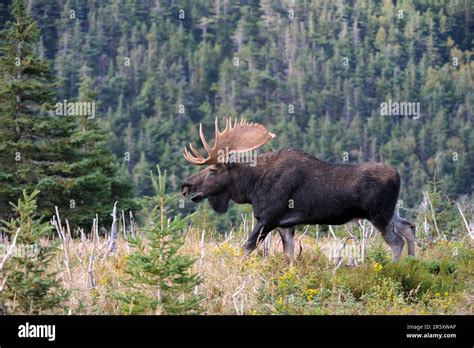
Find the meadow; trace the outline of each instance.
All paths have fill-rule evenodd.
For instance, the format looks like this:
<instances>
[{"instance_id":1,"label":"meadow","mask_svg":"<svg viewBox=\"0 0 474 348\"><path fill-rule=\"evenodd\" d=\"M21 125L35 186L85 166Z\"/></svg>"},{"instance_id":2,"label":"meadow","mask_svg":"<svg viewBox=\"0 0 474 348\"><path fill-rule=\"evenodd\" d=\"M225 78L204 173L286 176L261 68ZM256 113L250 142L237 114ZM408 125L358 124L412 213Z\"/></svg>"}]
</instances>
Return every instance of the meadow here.
<instances>
[{"instance_id":1,"label":"meadow","mask_svg":"<svg viewBox=\"0 0 474 348\"><path fill-rule=\"evenodd\" d=\"M329 235L318 236L307 228L295 236L296 259L289 265L282 251L281 239L274 231L247 260L242 258L242 246L251 227L251 218L246 218L238 228L226 234L190 227L183 232L184 244L179 252L194 257L193 271L202 276L203 282L194 289L195 293L202 296L203 314L255 315L269 314L474 314L474 286L473 239L466 233L451 239L443 234L438 238L419 237L417 243L417 257L413 258L405 256L398 262L390 262L390 252L378 233L368 223L330 229ZM124 284L120 281L127 258L133 248L125 240L128 230L118 236L116 253L110 254L108 236L89 235L74 239L66 239L51 265L58 274L64 287L72 292L70 298L62 311L71 314L124 314L114 294L123 290ZM94 283L91 287L91 276Z\"/></svg>"},{"instance_id":2,"label":"meadow","mask_svg":"<svg viewBox=\"0 0 474 348\"><path fill-rule=\"evenodd\" d=\"M340 226L299 226L295 235L295 256L289 261L284 254L281 240L277 231L272 231L249 257L243 258L243 247L256 222L251 212L241 212L239 221L223 232L207 204L200 204L196 212L185 216L170 207L177 197L166 192L166 174L158 169L158 177L150 173L156 195L143 202L140 218L113 208L111 228L107 230L95 217L89 232L83 228L72 228L67 219L63 219L58 208L49 222L38 216L36 202L38 191L23 196L14 207L17 217L8 222L3 220L3 231L11 241L0 261L0 311L10 314L160 314L259 315L285 314L293 315L370 314L474 314L474 235L470 218L471 204L466 198L451 202L436 189L424 191L424 200L417 210L417 244L416 257L407 256L406 247L400 260L392 261L388 247L377 230L368 221L360 220Z\"/></svg>"}]
</instances>

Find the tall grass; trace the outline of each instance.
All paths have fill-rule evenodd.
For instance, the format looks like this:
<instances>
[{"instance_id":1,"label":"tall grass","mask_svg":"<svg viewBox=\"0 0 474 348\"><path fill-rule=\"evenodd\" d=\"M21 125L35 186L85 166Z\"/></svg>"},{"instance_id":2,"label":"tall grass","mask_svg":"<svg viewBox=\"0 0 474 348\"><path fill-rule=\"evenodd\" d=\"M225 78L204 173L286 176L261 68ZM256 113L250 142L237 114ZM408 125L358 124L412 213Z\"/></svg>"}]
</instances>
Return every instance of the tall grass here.
<instances>
[{"instance_id":1,"label":"tall grass","mask_svg":"<svg viewBox=\"0 0 474 348\"><path fill-rule=\"evenodd\" d=\"M419 240L417 259L405 258L396 263L391 263L388 251L377 232L368 237L361 231L343 237L332 236L318 237L299 234L295 235L298 258L290 265L285 260L280 239L273 235L247 259L242 259L242 245L246 238L248 221L227 234L219 234L190 226L185 232L185 242L179 252L197 258L192 270L203 277L203 282L195 288L195 293L203 296L204 314L414 314L471 314L474 310L474 273L472 241L469 236L453 241L442 238L435 240ZM115 254L108 253L108 238L92 234L81 239L71 239L62 246L68 249L66 254L63 249L57 253L55 268L59 271L64 287L73 292L67 308L70 313L87 314L120 314L119 307L114 295L126 290L120 280L131 247L122 237L118 237ZM328 251L345 244L345 249L360 242L365 237L365 257L357 263L350 254L339 251L339 259ZM95 284L91 287L89 262L93 254L94 258L92 269ZM64 255L69 255L70 278L64 263Z\"/></svg>"}]
</instances>

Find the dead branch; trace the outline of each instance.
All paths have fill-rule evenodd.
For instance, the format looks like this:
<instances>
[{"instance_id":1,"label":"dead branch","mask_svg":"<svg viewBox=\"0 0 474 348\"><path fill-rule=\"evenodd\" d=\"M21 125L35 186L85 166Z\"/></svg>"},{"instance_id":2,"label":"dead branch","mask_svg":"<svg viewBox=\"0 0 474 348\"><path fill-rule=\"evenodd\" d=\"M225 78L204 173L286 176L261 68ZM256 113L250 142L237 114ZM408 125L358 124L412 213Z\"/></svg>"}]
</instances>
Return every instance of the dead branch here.
<instances>
[{"instance_id":1,"label":"dead branch","mask_svg":"<svg viewBox=\"0 0 474 348\"><path fill-rule=\"evenodd\" d=\"M465 225L469 236L473 239L474 239L474 230L470 228L470 226L467 221L465 217L459 204L460 203L457 203L457 207Z\"/></svg>"},{"instance_id":2,"label":"dead branch","mask_svg":"<svg viewBox=\"0 0 474 348\"><path fill-rule=\"evenodd\" d=\"M116 206L118 202L116 201L114 205L112 214L111 215L113 219L111 228L111 232L108 245L108 253L113 254L117 253L116 252L117 229L117 227Z\"/></svg>"},{"instance_id":3,"label":"dead branch","mask_svg":"<svg viewBox=\"0 0 474 348\"><path fill-rule=\"evenodd\" d=\"M0 270L3 270L3 268L7 260L11 255L13 253L20 230L20 228L18 228L15 234L11 245L8 251L3 258L0 264ZM3 286L2 287L3 289Z\"/></svg>"},{"instance_id":4,"label":"dead branch","mask_svg":"<svg viewBox=\"0 0 474 348\"><path fill-rule=\"evenodd\" d=\"M95 247L96 235L98 235L98 221L99 220L95 219L93 221L93 225L92 230L93 228L92 235L92 246L91 255L89 261L88 275L90 288L95 288L96 285L93 274L93 266Z\"/></svg>"},{"instance_id":5,"label":"dead branch","mask_svg":"<svg viewBox=\"0 0 474 348\"><path fill-rule=\"evenodd\" d=\"M67 237L64 232L64 229L62 225L60 216L59 211L57 206L55 206L55 210L56 214L53 218L52 220L52 224L56 229L59 237L62 242L63 249L64 259L63 261L66 267L66 270L68 275L69 281L72 281L72 275L70 269L69 257L68 252L68 248ZM68 225L68 229L70 228L66 219L66 224Z\"/></svg>"},{"instance_id":6,"label":"dead branch","mask_svg":"<svg viewBox=\"0 0 474 348\"><path fill-rule=\"evenodd\" d=\"M424 191L424 194L427 201L428 201L431 213L435 228L435 229L437 233L438 237L440 237L440 233L437 224L434 211L431 200L429 196L429 195L428 191Z\"/></svg>"}]
</instances>

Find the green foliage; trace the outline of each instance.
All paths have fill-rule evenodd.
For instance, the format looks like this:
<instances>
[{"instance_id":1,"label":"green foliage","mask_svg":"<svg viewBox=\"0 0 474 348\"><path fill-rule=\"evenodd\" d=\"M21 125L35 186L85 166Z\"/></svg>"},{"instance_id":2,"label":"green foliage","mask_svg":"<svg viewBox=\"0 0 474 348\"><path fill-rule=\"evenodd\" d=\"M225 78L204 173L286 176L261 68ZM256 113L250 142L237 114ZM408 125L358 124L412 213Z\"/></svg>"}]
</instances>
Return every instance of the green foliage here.
<instances>
[{"instance_id":1,"label":"green foliage","mask_svg":"<svg viewBox=\"0 0 474 348\"><path fill-rule=\"evenodd\" d=\"M54 60L56 73L61 86L57 92L60 99L77 96L84 68L94 80L104 117L113 134L109 138L109 145L118 157L129 151L131 159L126 165L136 184L135 193L140 196L152 194L152 187L147 184L146 175L156 162L174 170L177 185L170 186L174 191L193 170L181 156L182 146L199 138L196 126L201 121L206 131L212 130L214 116L242 115L267 125L278 136L268 147L300 147L325 160L342 162L343 152L347 152L351 163L367 160L388 161L400 171L403 182L401 196L407 209L419 203L424 182L436 174L441 183L443 192L455 196L472 193L474 165L472 118L473 113L472 54L473 32L468 30L473 2L461 3L457 0L400 2L377 1L369 4L364 0L350 1L334 6L333 0L294 2L290 0L237 3L206 0L178 3L185 13L185 19L178 19L178 7L165 0L138 3L105 1L93 5L86 3L76 7L76 20L69 20L69 9L58 0L32 2L32 12L42 30L43 50L46 57ZM420 103L421 117L416 120L406 117L384 117L379 114L380 103L388 100ZM287 17L289 8L294 10L294 18ZM234 65L234 57L239 57L239 66ZM343 58L348 58L348 66L343 65Z\"/></svg>"},{"instance_id":2,"label":"green foliage","mask_svg":"<svg viewBox=\"0 0 474 348\"><path fill-rule=\"evenodd\" d=\"M386 277L380 279L377 283L373 284L373 288L365 294L364 299L367 303L368 312L370 313L378 308L382 308L395 307L402 307L405 303L405 301L401 287L401 284L397 281L391 278L384 278Z\"/></svg>"},{"instance_id":3,"label":"green foliage","mask_svg":"<svg viewBox=\"0 0 474 348\"><path fill-rule=\"evenodd\" d=\"M82 223L98 212L106 220L113 202L119 200L119 209L134 208L128 199L131 193L130 183L135 183L133 193L137 196L151 195L153 190L146 175L156 162L171 170L170 190L176 191L185 178L195 170L182 156L182 147L190 141L199 141L196 124L202 122L206 133L212 130L215 116L241 115L263 123L278 135L264 150L275 150L282 147L299 147L324 160L341 162L346 152L350 163L370 160L391 162L399 171L403 181L400 197L404 203L403 216L413 214L411 208L420 202L425 181L436 176L442 191L454 198L473 192L474 152L472 125L473 86L471 61L473 34L469 30L468 14L473 12L473 2L461 6L458 1L401 3L375 2L369 6L362 0L345 2L333 7L333 0L298 2L283 0L279 2L226 3L207 0L180 3L186 19L178 19L177 6L165 1L136 3L105 1L92 5L87 2L77 6L75 20L69 20L69 9L58 0L33 2L28 16L22 1L16 1L11 19L21 15L22 20L5 25L0 56L2 71L0 94L0 215L9 214L8 201L14 201L24 188L30 191L37 186L45 196L39 202L39 209L58 205L70 222ZM93 121L67 117L47 117L39 108L51 103L54 92L60 100L92 95L83 91L88 88L93 91L92 99L101 101L97 108L98 119ZM380 103L389 100L421 103L421 118L380 116ZM240 220L240 211L231 209L223 220L217 222L219 230L228 227L221 221ZM128 153L131 160L124 163L106 154L102 145L107 145L119 159ZM38 58L52 60L58 84L53 84L47 64ZM27 99L34 111L35 127L24 103ZM111 131L105 137L93 127L96 123ZM294 9L294 18L288 18L288 8ZM16 152L21 152L22 162L15 161ZM36 18L41 32L35 26L31 19ZM22 98L18 109L16 95ZM23 63L15 66L16 56ZM73 199L77 208L69 209ZM403 18L399 18L399 9L403 9ZM457 226L445 226L450 232Z\"/></svg>"},{"instance_id":4,"label":"green foliage","mask_svg":"<svg viewBox=\"0 0 474 348\"><path fill-rule=\"evenodd\" d=\"M372 261L380 264L383 266L388 263L391 259L390 255L389 254L383 244L379 241L379 243L373 248L368 252L368 259Z\"/></svg>"},{"instance_id":5,"label":"green foliage","mask_svg":"<svg viewBox=\"0 0 474 348\"><path fill-rule=\"evenodd\" d=\"M128 241L136 250L128 256L124 271L125 273L124 282L128 290L124 293L118 295L123 313L138 314L191 314L200 312L202 298L194 293L195 288L201 283L200 275L192 273L191 268L194 262L193 258L178 253L183 243L183 232L187 226L186 220L177 215L173 218L168 217L171 212L168 208L167 203L171 197L165 193L166 183L166 171L163 175L158 166L158 179L151 174L153 187L156 193L152 201L153 205L152 209L146 209L146 225L143 230L144 238L139 236Z\"/></svg>"},{"instance_id":6,"label":"green foliage","mask_svg":"<svg viewBox=\"0 0 474 348\"><path fill-rule=\"evenodd\" d=\"M441 268L439 260L431 260L431 261L427 263L427 268L429 272L430 273L434 275L440 274L439 273Z\"/></svg>"},{"instance_id":7,"label":"green foliage","mask_svg":"<svg viewBox=\"0 0 474 348\"><path fill-rule=\"evenodd\" d=\"M399 282L403 291L406 295L411 294L421 297L429 293L433 294L446 292L450 293L457 289L462 288L467 285L458 278L456 272L457 264L453 261L444 259L438 260L423 261L408 257L396 263L389 264L382 270L382 274Z\"/></svg>"},{"instance_id":8,"label":"green foliage","mask_svg":"<svg viewBox=\"0 0 474 348\"><path fill-rule=\"evenodd\" d=\"M448 237L453 237L457 235L461 235L465 233L465 227L455 204L447 195L442 193L438 184L435 181L426 183L426 189L424 192L424 199L418 213L418 220L420 221L427 222L431 228L429 230L432 237L437 237L439 233Z\"/></svg>"},{"instance_id":9,"label":"green foliage","mask_svg":"<svg viewBox=\"0 0 474 348\"><path fill-rule=\"evenodd\" d=\"M369 256L365 263L355 267L343 266L334 271L334 265L329 263L325 256L316 251L301 255L295 266L286 267L283 258L275 259L261 271L270 276L271 282L259 289L261 306L251 313L256 314L341 314L354 313L377 314L442 313L451 313L453 302L457 300L457 294L471 290L473 269L472 259L473 252L466 243L441 241L424 251L424 257L420 259L406 257L396 262L389 261L384 253L377 245L369 250Z\"/></svg>"},{"instance_id":10,"label":"green foliage","mask_svg":"<svg viewBox=\"0 0 474 348\"><path fill-rule=\"evenodd\" d=\"M38 210L42 215L49 216L54 212L54 206L58 206L72 225L88 225L96 213L105 220L109 220L109 211L117 199L125 210L134 208L127 200L132 192L130 182L121 172L117 161L106 148L105 134L96 123L96 119L89 119L85 116L57 115L55 111L55 92L59 85L55 81L50 64L38 57L37 48L40 33L31 15L27 13L25 0L14 0L12 10L12 19L1 32L0 59L0 158L0 216L7 217L11 215L8 203L15 200L25 188L29 193L36 188L41 191L38 201ZM88 69L82 69L84 75L80 80L79 99L83 102L94 102L93 82L86 74ZM70 102L76 96L68 96Z\"/></svg>"},{"instance_id":11,"label":"green foliage","mask_svg":"<svg viewBox=\"0 0 474 348\"><path fill-rule=\"evenodd\" d=\"M366 298L374 295L373 292L381 291L385 291L387 287L392 291L394 296L403 298L408 301L420 301L427 297L433 296L437 293L449 293L466 288L469 283L468 279L464 276L460 277L457 272L458 268L464 269L469 266L462 260L439 254L437 259L420 260L410 257L404 258L396 262L390 262L383 264L377 262L369 264L353 269L341 269L337 274L337 278L340 285L344 288L348 289L358 298ZM382 296L378 294L375 296Z\"/></svg>"},{"instance_id":12,"label":"green foliage","mask_svg":"<svg viewBox=\"0 0 474 348\"><path fill-rule=\"evenodd\" d=\"M408 257L396 263L388 264L383 270L383 275L396 280L400 283L404 292L408 294L411 291L415 291L418 293L423 294L433 287L433 275L428 270L425 264L411 257Z\"/></svg>"},{"instance_id":13,"label":"green foliage","mask_svg":"<svg viewBox=\"0 0 474 348\"><path fill-rule=\"evenodd\" d=\"M25 190L17 205L12 204L15 217L9 221L1 220L1 229L12 240L18 231L15 251L7 261L2 272L2 282L6 279L5 288L0 294L0 301L5 304L9 313L16 314L41 314L61 307L68 298L70 293L63 289L61 283L57 278L57 272L51 270L52 262L57 252L57 243L45 240L50 235L52 226L36 214L37 208L36 201L39 191L35 190L29 196Z\"/></svg>"}]
</instances>

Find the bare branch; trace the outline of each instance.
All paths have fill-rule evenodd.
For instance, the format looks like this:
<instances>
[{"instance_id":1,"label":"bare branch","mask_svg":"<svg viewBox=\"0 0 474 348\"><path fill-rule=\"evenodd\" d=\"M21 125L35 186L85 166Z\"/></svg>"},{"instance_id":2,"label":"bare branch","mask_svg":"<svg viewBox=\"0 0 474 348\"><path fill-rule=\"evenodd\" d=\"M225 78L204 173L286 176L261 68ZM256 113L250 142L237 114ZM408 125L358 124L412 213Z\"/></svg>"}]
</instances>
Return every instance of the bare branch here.
<instances>
[{"instance_id":1,"label":"bare branch","mask_svg":"<svg viewBox=\"0 0 474 348\"><path fill-rule=\"evenodd\" d=\"M8 252L5 255L2 260L0 264L0 270L3 270L3 268L7 260L11 255L13 253L20 230L20 228L18 228L15 234L11 245ZM3 286L2 287L3 289Z\"/></svg>"},{"instance_id":2,"label":"bare branch","mask_svg":"<svg viewBox=\"0 0 474 348\"><path fill-rule=\"evenodd\" d=\"M459 211L465 225L468 233L471 238L474 239L474 230L471 228L466 219L459 204L460 203L457 203L457 207Z\"/></svg>"},{"instance_id":3,"label":"bare branch","mask_svg":"<svg viewBox=\"0 0 474 348\"><path fill-rule=\"evenodd\" d=\"M111 215L113 219L112 225L111 228L111 236L110 234L108 253L115 254L116 252L117 229L117 227L116 206L118 202L116 201L114 205L112 214Z\"/></svg>"}]
</instances>

